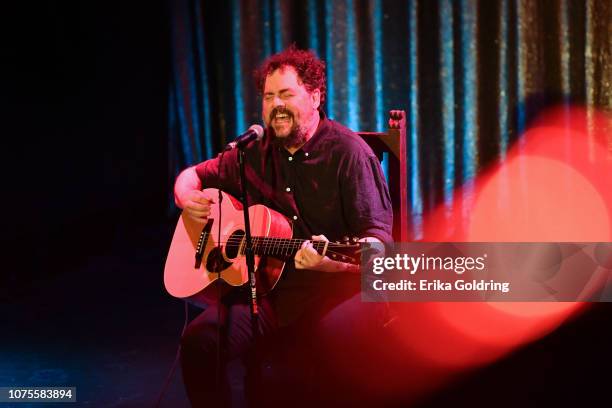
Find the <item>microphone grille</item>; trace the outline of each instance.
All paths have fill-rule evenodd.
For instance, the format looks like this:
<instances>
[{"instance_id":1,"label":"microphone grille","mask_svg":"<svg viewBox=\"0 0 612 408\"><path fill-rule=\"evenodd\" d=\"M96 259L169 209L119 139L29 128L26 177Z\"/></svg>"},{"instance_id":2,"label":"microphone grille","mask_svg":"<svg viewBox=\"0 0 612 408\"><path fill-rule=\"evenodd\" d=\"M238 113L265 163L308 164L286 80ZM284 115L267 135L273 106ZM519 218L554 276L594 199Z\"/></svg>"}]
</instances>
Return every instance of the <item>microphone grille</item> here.
<instances>
[{"instance_id":1,"label":"microphone grille","mask_svg":"<svg viewBox=\"0 0 612 408\"><path fill-rule=\"evenodd\" d=\"M257 140L259 140L263 137L264 131L263 127L257 124L253 124L255 125L250 126L249 130L251 130L256 133L257 137Z\"/></svg>"}]
</instances>

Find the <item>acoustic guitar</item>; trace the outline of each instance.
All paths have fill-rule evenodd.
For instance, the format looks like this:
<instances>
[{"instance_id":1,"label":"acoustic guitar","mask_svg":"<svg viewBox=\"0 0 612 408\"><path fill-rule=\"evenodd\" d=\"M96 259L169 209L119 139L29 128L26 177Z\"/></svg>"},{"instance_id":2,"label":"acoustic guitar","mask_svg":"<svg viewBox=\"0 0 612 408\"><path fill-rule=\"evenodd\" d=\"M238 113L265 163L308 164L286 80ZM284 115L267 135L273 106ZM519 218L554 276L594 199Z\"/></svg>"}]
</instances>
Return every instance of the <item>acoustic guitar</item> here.
<instances>
[{"instance_id":1,"label":"acoustic guitar","mask_svg":"<svg viewBox=\"0 0 612 408\"><path fill-rule=\"evenodd\" d=\"M164 271L164 282L166 290L173 296L186 299L197 305L209 304L215 302L233 288L248 284L248 272L246 264L244 220L241 202L225 192L221 192L221 215L219 211L219 190L213 188L203 189L204 195L215 203L211 205L211 213L205 223L198 223L183 214L179 218L169 250ZM281 276L287 261L291 261L302 245L305 239L292 239L292 224L285 216L263 205L254 205L249 207L249 214L256 273L257 294L266 294L274 288ZM359 265L362 257L367 252L371 244L345 239L343 242L312 241L313 247L321 255L325 255L334 260Z\"/></svg>"}]
</instances>

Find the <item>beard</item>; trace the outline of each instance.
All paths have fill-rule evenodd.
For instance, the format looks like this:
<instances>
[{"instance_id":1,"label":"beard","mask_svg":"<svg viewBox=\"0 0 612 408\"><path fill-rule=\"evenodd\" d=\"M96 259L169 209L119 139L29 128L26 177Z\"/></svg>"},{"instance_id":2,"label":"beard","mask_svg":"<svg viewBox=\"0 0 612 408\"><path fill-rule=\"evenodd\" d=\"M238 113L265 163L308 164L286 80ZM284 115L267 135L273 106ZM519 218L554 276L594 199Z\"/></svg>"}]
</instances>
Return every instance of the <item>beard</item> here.
<instances>
[{"instance_id":1,"label":"beard","mask_svg":"<svg viewBox=\"0 0 612 408\"><path fill-rule=\"evenodd\" d=\"M282 146L286 148L292 148L300 146L305 143L307 136L307 130L302 127L296 120L292 112L282 107L275 108L270 114L268 129L269 133L273 136L272 140L274 144ZM290 119L292 124L288 134L285 136L277 136L272 124L276 115L280 113L288 114L288 119Z\"/></svg>"}]
</instances>

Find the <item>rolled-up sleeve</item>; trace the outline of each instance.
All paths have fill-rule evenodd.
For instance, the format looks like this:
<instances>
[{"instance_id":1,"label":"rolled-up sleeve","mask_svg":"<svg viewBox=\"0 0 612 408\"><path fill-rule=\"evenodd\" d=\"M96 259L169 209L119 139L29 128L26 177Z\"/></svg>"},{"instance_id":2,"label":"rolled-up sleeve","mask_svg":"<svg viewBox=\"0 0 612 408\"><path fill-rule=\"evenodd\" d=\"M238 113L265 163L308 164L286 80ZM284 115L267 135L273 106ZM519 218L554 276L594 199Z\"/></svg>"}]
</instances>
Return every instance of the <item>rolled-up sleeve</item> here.
<instances>
[{"instance_id":1,"label":"rolled-up sleeve","mask_svg":"<svg viewBox=\"0 0 612 408\"><path fill-rule=\"evenodd\" d=\"M203 188L219 188L233 195L237 195L239 188L239 170L237 160L237 155L235 150L227 152L222 156L221 154L214 158L204 161L196 166L196 172L202 183Z\"/></svg>"}]
</instances>

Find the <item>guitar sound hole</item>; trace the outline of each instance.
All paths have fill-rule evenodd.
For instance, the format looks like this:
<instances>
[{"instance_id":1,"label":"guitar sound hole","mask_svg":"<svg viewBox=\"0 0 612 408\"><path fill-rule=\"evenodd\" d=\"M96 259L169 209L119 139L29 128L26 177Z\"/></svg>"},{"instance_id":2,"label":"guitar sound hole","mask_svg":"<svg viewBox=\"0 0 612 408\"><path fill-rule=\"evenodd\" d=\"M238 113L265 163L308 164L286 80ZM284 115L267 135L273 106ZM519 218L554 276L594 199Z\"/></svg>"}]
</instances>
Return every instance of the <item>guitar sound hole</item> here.
<instances>
[{"instance_id":1,"label":"guitar sound hole","mask_svg":"<svg viewBox=\"0 0 612 408\"><path fill-rule=\"evenodd\" d=\"M225 252L228 259L233 259L239 256L239 252L240 246L243 240L245 233L244 231L238 230L231 234L226 244Z\"/></svg>"},{"instance_id":2,"label":"guitar sound hole","mask_svg":"<svg viewBox=\"0 0 612 408\"><path fill-rule=\"evenodd\" d=\"M226 261L223 256L222 250L216 247L209 252L206 262L206 268L209 272L218 273L228 268L232 264Z\"/></svg>"}]
</instances>

